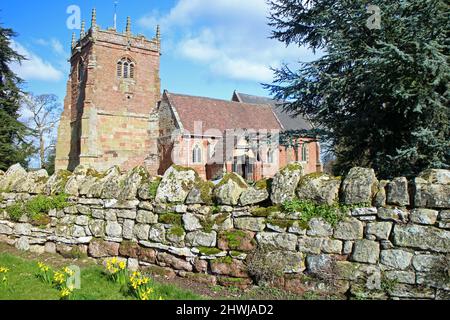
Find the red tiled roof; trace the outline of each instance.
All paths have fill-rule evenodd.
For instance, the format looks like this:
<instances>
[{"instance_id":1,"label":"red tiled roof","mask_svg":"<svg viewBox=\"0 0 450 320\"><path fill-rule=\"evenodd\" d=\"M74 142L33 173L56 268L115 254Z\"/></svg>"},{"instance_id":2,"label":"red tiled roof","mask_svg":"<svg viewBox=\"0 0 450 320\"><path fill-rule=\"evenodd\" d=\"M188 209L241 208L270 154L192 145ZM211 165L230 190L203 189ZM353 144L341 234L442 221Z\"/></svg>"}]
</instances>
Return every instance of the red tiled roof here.
<instances>
[{"instance_id":1,"label":"red tiled roof","mask_svg":"<svg viewBox=\"0 0 450 320\"><path fill-rule=\"evenodd\" d=\"M183 127L191 133L194 133L194 123L201 121L202 125L203 131L210 129L217 129L223 132L229 129L282 130L280 123L274 114L271 106L266 104L252 104L235 102L210 98L192 96L170 93L165 90L165 94L171 106L175 109L178 114Z\"/></svg>"}]
</instances>

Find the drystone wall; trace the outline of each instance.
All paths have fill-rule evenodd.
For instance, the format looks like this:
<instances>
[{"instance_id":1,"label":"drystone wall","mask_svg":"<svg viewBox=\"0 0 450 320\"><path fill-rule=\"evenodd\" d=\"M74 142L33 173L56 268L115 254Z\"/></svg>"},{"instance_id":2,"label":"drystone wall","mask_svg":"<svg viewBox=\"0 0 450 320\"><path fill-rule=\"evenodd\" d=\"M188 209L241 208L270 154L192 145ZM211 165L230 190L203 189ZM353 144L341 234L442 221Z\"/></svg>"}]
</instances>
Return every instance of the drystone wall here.
<instances>
[{"instance_id":1,"label":"drystone wall","mask_svg":"<svg viewBox=\"0 0 450 320\"><path fill-rule=\"evenodd\" d=\"M177 275L205 283L246 288L255 283L268 283L279 288L298 293L311 292L338 298L415 299L450 299L449 261L450 251L450 170L427 170L414 179L398 178L388 181L378 181L372 169L353 168L344 179L318 174L304 176L301 164L292 164L282 170L272 179L249 186L239 175L227 174L218 185L203 181L190 169L173 166L161 177L151 177L141 166L123 174L116 167L102 173L80 166L73 172L59 171L49 178L45 171L27 172L18 165L12 166L6 173L0 172L0 240L23 250L30 250L38 253L55 252L68 256L86 255L100 259L117 256L127 260L129 269L141 268L168 277ZM57 194L66 196L53 200Z\"/></svg>"}]
</instances>

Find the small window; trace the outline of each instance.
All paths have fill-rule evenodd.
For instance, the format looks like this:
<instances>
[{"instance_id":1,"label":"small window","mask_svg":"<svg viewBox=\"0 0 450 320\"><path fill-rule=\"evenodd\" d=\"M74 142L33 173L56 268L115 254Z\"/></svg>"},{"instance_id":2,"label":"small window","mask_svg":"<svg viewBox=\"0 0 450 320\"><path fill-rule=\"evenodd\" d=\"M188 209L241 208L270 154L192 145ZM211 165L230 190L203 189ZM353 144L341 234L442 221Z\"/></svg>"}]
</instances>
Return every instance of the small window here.
<instances>
[{"instance_id":1,"label":"small window","mask_svg":"<svg viewBox=\"0 0 450 320\"><path fill-rule=\"evenodd\" d=\"M134 65L131 63L129 67L130 68L129 73L129 77L132 79L134 79Z\"/></svg>"},{"instance_id":2,"label":"small window","mask_svg":"<svg viewBox=\"0 0 450 320\"><path fill-rule=\"evenodd\" d=\"M80 61L78 65L78 81L81 82L83 81L84 75L84 65L82 61Z\"/></svg>"},{"instance_id":3,"label":"small window","mask_svg":"<svg viewBox=\"0 0 450 320\"><path fill-rule=\"evenodd\" d=\"M202 151L198 144L196 145L193 150L193 154L192 160L193 158L193 163L202 163Z\"/></svg>"},{"instance_id":4,"label":"small window","mask_svg":"<svg viewBox=\"0 0 450 320\"><path fill-rule=\"evenodd\" d=\"M129 66L128 62L125 62L123 65L123 76L124 78L128 78L129 77L128 70Z\"/></svg>"},{"instance_id":5,"label":"small window","mask_svg":"<svg viewBox=\"0 0 450 320\"><path fill-rule=\"evenodd\" d=\"M267 155L267 162L271 164L275 163L274 162L274 151L272 150L268 150Z\"/></svg>"},{"instance_id":6,"label":"small window","mask_svg":"<svg viewBox=\"0 0 450 320\"><path fill-rule=\"evenodd\" d=\"M118 77L122 77L122 73L123 65L121 61L119 61L117 65L117 75Z\"/></svg>"},{"instance_id":7,"label":"small window","mask_svg":"<svg viewBox=\"0 0 450 320\"><path fill-rule=\"evenodd\" d=\"M134 79L135 75L135 65L133 61L131 59L127 58L122 58L117 64L117 77L127 79Z\"/></svg>"},{"instance_id":8,"label":"small window","mask_svg":"<svg viewBox=\"0 0 450 320\"><path fill-rule=\"evenodd\" d=\"M309 155L308 144L304 143L302 147L302 161L304 162L308 162L309 160Z\"/></svg>"}]
</instances>

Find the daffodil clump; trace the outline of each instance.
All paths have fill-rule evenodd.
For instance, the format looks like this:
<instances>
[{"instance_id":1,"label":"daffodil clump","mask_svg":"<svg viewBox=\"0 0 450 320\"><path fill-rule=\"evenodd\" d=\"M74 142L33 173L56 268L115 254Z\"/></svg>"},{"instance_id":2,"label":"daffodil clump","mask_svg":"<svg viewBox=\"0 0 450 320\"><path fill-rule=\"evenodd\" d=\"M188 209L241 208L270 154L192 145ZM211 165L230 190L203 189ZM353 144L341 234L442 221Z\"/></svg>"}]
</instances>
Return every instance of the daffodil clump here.
<instances>
[{"instance_id":1,"label":"daffodil clump","mask_svg":"<svg viewBox=\"0 0 450 320\"><path fill-rule=\"evenodd\" d=\"M8 279L7 275L9 271L9 269L5 267L1 267L0 265L0 274L1 286L5 288L8 286Z\"/></svg>"},{"instance_id":2,"label":"daffodil clump","mask_svg":"<svg viewBox=\"0 0 450 320\"><path fill-rule=\"evenodd\" d=\"M129 279L130 283L130 288L133 294L137 299L142 300L162 300L161 296L158 297L154 288L152 287L150 278L144 276L139 272L133 272Z\"/></svg>"},{"instance_id":3,"label":"daffodil clump","mask_svg":"<svg viewBox=\"0 0 450 320\"><path fill-rule=\"evenodd\" d=\"M109 259L106 262L106 271L108 275L113 281L122 285L126 285L128 276L128 271L126 267L126 262L122 260L121 261L116 257Z\"/></svg>"},{"instance_id":4,"label":"daffodil clump","mask_svg":"<svg viewBox=\"0 0 450 320\"><path fill-rule=\"evenodd\" d=\"M38 262L39 272L37 276L39 276L37 277L46 284L51 285L53 282L53 272L50 268L50 267L44 264L45 263Z\"/></svg>"},{"instance_id":5,"label":"daffodil clump","mask_svg":"<svg viewBox=\"0 0 450 320\"><path fill-rule=\"evenodd\" d=\"M71 300L73 297L74 286L70 285L66 287L63 287L60 291L60 295L59 293L60 299L61 300Z\"/></svg>"}]
</instances>

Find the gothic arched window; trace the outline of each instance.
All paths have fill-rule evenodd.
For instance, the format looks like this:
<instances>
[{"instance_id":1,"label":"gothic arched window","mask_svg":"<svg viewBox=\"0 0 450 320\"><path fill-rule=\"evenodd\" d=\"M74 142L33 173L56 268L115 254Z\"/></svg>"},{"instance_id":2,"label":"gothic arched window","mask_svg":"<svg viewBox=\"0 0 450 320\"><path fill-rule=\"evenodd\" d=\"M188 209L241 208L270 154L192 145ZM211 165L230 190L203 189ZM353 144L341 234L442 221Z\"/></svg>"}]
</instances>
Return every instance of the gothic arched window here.
<instances>
[{"instance_id":1,"label":"gothic arched window","mask_svg":"<svg viewBox=\"0 0 450 320\"><path fill-rule=\"evenodd\" d=\"M199 145L195 145L195 147L193 149L192 155L193 163L202 163L202 151Z\"/></svg>"},{"instance_id":2,"label":"gothic arched window","mask_svg":"<svg viewBox=\"0 0 450 320\"><path fill-rule=\"evenodd\" d=\"M131 59L127 58L122 58L117 64L117 77L127 79L134 79L135 75L135 65L133 61Z\"/></svg>"}]
</instances>

